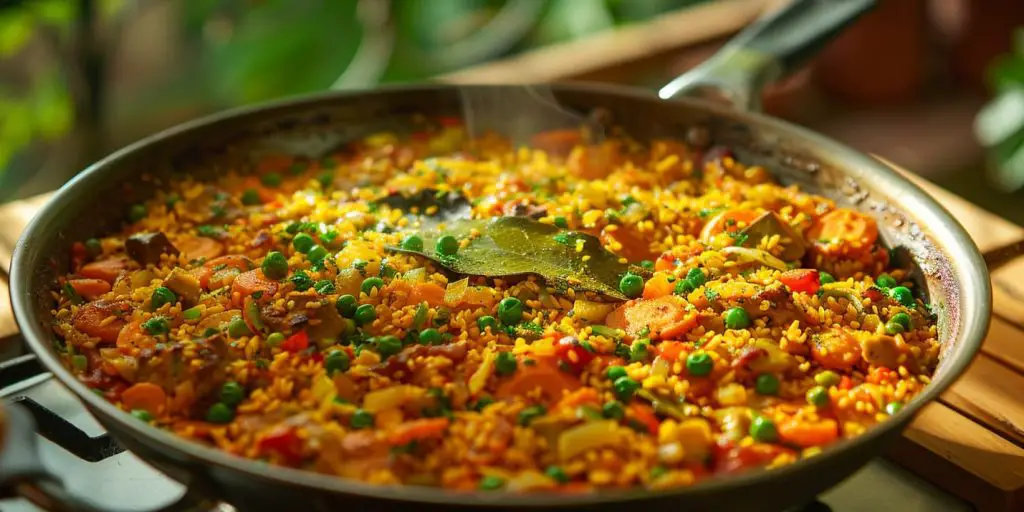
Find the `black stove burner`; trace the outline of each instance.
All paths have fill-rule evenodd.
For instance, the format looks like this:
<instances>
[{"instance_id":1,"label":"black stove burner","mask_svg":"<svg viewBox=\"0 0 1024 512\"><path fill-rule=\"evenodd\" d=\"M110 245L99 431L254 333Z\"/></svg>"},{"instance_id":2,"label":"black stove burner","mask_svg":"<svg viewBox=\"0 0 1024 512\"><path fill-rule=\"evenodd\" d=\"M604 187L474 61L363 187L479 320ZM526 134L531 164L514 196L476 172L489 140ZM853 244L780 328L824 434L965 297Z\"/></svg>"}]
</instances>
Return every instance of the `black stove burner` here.
<instances>
[{"instance_id":1,"label":"black stove burner","mask_svg":"<svg viewBox=\"0 0 1024 512\"><path fill-rule=\"evenodd\" d=\"M92 438L70 422L28 397L16 396L11 401L22 405L30 411L35 421L39 434L78 457L89 462L97 462L117 454L125 450L117 442L106 433ZM35 356L30 354L0 363L0 389L13 385L46 372Z\"/></svg>"}]
</instances>

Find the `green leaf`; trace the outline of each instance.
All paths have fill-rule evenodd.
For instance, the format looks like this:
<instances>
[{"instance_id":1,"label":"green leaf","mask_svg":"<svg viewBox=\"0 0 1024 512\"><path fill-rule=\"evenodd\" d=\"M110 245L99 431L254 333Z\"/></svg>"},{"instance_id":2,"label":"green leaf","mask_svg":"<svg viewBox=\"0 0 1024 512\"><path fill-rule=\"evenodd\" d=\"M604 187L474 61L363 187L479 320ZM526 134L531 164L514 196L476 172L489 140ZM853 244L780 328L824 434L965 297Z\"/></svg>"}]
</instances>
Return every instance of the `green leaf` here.
<instances>
[{"instance_id":1,"label":"green leaf","mask_svg":"<svg viewBox=\"0 0 1024 512\"><path fill-rule=\"evenodd\" d=\"M619 300L627 299L617 288L623 274L629 271L642 275L648 272L621 262L618 256L604 249L597 238L587 234L562 230L552 225L538 222L525 217L498 217L490 219L468 219L444 224L443 229L419 233L424 241L423 251L411 251L392 246L390 250L423 255L449 270L460 274L493 277L533 274L541 277L556 288L570 288L595 292ZM460 240L470 241L453 256L444 256L437 253L434 246L442 235L450 235Z\"/></svg>"},{"instance_id":2,"label":"green leaf","mask_svg":"<svg viewBox=\"0 0 1024 512\"><path fill-rule=\"evenodd\" d=\"M440 222L467 219L471 216L472 204L463 196L455 192L444 192L431 189L424 189L415 193L407 194L396 192L373 202L378 206L386 206L406 212L411 219L419 221L419 229L426 230L432 229ZM411 213L415 209L417 213Z\"/></svg>"}]
</instances>

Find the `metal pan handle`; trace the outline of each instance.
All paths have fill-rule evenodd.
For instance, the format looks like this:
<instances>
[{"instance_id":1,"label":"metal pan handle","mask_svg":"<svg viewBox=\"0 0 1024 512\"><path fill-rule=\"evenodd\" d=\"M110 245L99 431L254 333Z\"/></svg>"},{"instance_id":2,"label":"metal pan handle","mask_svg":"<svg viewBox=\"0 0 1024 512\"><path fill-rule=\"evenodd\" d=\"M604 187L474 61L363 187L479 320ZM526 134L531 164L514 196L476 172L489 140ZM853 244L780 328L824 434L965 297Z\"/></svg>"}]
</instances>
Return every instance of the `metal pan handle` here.
<instances>
[{"instance_id":1,"label":"metal pan handle","mask_svg":"<svg viewBox=\"0 0 1024 512\"><path fill-rule=\"evenodd\" d=\"M22 407L17 405L5 408L0 403L0 496L11 494L20 495L44 510L60 512L104 512L104 509L69 491L63 484L60 477L45 466L40 460L34 423L29 413ZM179 500L161 508L156 512L194 512L215 510L219 506L188 491Z\"/></svg>"},{"instance_id":2,"label":"metal pan handle","mask_svg":"<svg viewBox=\"0 0 1024 512\"><path fill-rule=\"evenodd\" d=\"M759 111L761 91L765 85L782 78L800 67L816 54L842 29L877 4L875 0L795 0L787 5L759 19L738 34L710 59L676 78L659 90L659 97L666 99L710 88L723 93L736 108Z\"/></svg>"}]
</instances>

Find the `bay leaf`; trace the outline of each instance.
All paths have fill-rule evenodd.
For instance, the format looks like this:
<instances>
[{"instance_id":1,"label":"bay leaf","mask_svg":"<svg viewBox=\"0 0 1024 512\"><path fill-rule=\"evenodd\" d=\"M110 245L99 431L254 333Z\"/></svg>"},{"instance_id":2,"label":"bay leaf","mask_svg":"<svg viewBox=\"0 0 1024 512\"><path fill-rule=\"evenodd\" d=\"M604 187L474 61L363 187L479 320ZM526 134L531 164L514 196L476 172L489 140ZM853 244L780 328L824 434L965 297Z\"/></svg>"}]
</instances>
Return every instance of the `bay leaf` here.
<instances>
[{"instance_id":1,"label":"bay leaf","mask_svg":"<svg viewBox=\"0 0 1024 512\"><path fill-rule=\"evenodd\" d=\"M497 217L488 219L466 219L446 223L439 229L418 231L424 242L422 251L412 251L392 246L391 250L422 255L436 262L445 268L458 274L497 277L533 274L538 276L557 289L570 288L598 293L617 300L628 299L617 289L622 276L627 272L643 275L647 273L644 269L620 262L620 257L605 249L598 238L585 233L565 230L524 217ZM460 240L470 241L453 256L438 255L435 248L437 240L444 235L450 235Z\"/></svg>"},{"instance_id":2,"label":"bay leaf","mask_svg":"<svg viewBox=\"0 0 1024 512\"><path fill-rule=\"evenodd\" d=\"M404 211L413 223L423 229L429 229L444 221L467 219L471 216L472 205L464 196L456 192L445 192L432 189L423 189L413 192L396 192L375 201L376 206L383 205Z\"/></svg>"}]
</instances>

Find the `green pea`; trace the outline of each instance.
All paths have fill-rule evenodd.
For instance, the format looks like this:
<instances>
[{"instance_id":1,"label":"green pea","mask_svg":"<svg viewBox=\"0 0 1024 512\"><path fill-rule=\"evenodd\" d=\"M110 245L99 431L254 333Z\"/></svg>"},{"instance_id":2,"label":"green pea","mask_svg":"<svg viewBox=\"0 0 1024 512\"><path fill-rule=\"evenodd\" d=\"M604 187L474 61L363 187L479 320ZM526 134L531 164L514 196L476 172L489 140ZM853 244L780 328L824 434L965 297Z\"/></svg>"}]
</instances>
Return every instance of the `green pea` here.
<instances>
[{"instance_id":1,"label":"green pea","mask_svg":"<svg viewBox=\"0 0 1024 512\"><path fill-rule=\"evenodd\" d=\"M324 279L316 282L314 286L314 290L318 293L324 295L333 294L335 291L335 286L333 281L328 280Z\"/></svg>"},{"instance_id":2,"label":"green pea","mask_svg":"<svg viewBox=\"0 0 1024 512\"><path fill-rule=\"evenodd\" d=\"M653 271L655 267L655 263L653 261L649 260L642 260L640 263L640 267L650 271Z\"/></svg>"},{"instance_id":3,"label":"green pea","mask_svg":"<svg viewBox=\"0 0 1024 512\"><path fill-rule=\"evenodd\" d=\"M372 413L360 408L354 412L350 420L350 426L355 429L360 429L372 427L374 424L374 417Z\"/></svg>"},{"instance_id":4,"label":"green pea","mask_svg":"<svg viewBox=\"0 0 1024 512\"><path fill-rule=\"evenodd\" d=\"M517 370L518 364L515 355L510 352L499 352L496 357L495 362L495 370L498 375L503 376L511 375L513 373Z\"/></svg>"},{"instance_id":5,"label":"green pea","mask_svg":"<svg viewBox=\"0 0 1024 512\"><path fill-rule=\"evenodd\" d=\"M158 287L153 292L151 296L152 309L158 309L164 305L169 304L175 304L178 299L177 295L171 290L165 287Z\"/></svg>"},{"instance_id":6,"label":"green pea","mask_svg":"<svg viewBox=\"0 0 1024 512\"><path fill-rule=\"evenodd\" d=\"M563 216L556 216L553 220L554 225L559 228L564 229L568 229L568 224L566 218Z\"/></svg>"},{"instance_id":7,"label":"green pea","mask_svg":"<svg viewBox=\"0 0 1024 512\"><path fill-rule=\"evenodd\" d=\"M500 301L497 310L498 317L505 325L513 325L517 324L521 321L523 314L523 305L520 300L514 297L506 297Z\"/></svg>"},{"instance_id":8,"label":"green pea","mask_svg":"<svg viewBox=\"0 0 1024 512\"><path fill-rule=\"evenodd\" d=\"M377 277L369 277L363 281L360 287L361 292L369 296L374 288L379 290L384 286L384 282L381 278Z\"/></svg>"},{"instance_id":9,"label":"green pea","mask_svg":"<svg viewBox=\"0 0 1024 512\"><path fill-rule=\"evenodd\" d=\"M559 483L568 483L570 479L566 472L561 467L554 465L547 467L545 471L545 475Z\"/></svg>"},{"instance_id":10,"label":"green pea","mask_svg":"<svg viewBox=\"0 0 1024 512\"><path fill-rule=\"evenodd\" d=\"M376 341L377 351L384 359L401 351L402 347L402 342L397 336L389 335L380 337Z\"/></svg>"},{"instance_id":11,"label":"green pea","mask_svg":"<svg viewBox=\"0 0 1024 512\"><path fill-rule=\"evenodd\" d=\"M772 420L763 416L755 416L752 421L750 426L749 433L754 440L760 442L775 442L778 438L777 428Z\"/></svg>"},{"instance_id":12,"label":"green pea","mask_svg":"<svg viewBox=\"0 0 1024 512\"><path fill-rule=\"evenodd\" d=\"M286 337L282 333L276 332L267 336L266 342L270 347L274 347L278 346L285 341Z\"/></svg>"},{"instance_id":13,"label":"green pea","mask_svg":"<svg viewBox=\"0 0 1024 512\"><path fill-rule=\"evenodd\" d=\"M702 269L698 268L692 268L687 272L686 276L686 280L690 282L695 289L698 288L706 283L706 274Z\"/></svg>"},{"instance_id":14,"label":"green pea","mask_svg":"<svg viewBox=\"0 0 1024 512\"><path fill-rule=\"evenodd\" d=\"M226 424L231 422L234 418L234 412L231 407L223 403L219 402L212 405L207 411L206 418L208 422L218 424Z\"/></svg>"},{"instance_id":15,"label":"green pea","mask_svg":"<svg viewBox=\"0 0 1024 512\"><path fill-rule=\"evenodd\" d=\"M238 383L234 381L227 381L221 387L220 394L219 394L221 402L232 407L236 406L244 400L245 396L245 389Z\"/></svg>"},{"instance_id":16,"label":"green pea","mask_svg":"<svg viewBox=\"0 0 1024 512\"><path fill-rule=\"evenodd\" d=\"M228 333L230 337L237 338L253 334L245 322L241 317L235 317L228 323Z\"/></svg>"},{"instance_id":17,"label":"green pea","mask_svg":"<svg viewBox=\"0 0 1024 512\"><path fill-rule=\"evenodd\" d=\"M676 295L683 296L689 295L691 293L695 290L694 286L689 280L683 279L676 282L673 293Z\"/></svg>"},{"instance_id":18,"label":"green pea","mask_svg":"<svg viewBox=\"0 0 1024 512\"><path fill-rule=\"evenodd\" d=\"M309 250L306 254L309 261L314 262L321 262L329 255L329 251L325 248L318 244L314 244Z\"/></svg>"},{"instance_id":19,"label":"green pea","mask_svg":"<svg viewBox=\"0 0 1024 512\"><path fill-rule=\"evenodd\" d=\"M826 388L822 386L815 386L808 390L806 394L806 398L808 403L818 408L826 408L830 403L830 397Z\"/></svg>"},{"instance_id":20,"label":"green pea","mask_svg":"<svg viewBox=\"0 0 1024 512\"><path fill-rule=\"evenodd\" d=\"M897 286L890 289L889 292L890 297L902 305L909 308L914 307L916 304L913 294L909 288L902 286Z\"/></svg>"},{"instance_id":21,"label":"green pea","mask_svg":"<svg viewBox=\"0 0 1024 512\"><path fill-rule=\"evenodd\" d=\"M443 256L451 256L457 254L459 247L459 242L454 236L448 235L443 235L436 241L435 248L437 253Z\"/></svg>"},{"instance_id":22,"label":"green pea","mask_svg":"<svg viewBox=\"0 0 1024 512\"><path fill-rule=\"evenodd\" d=\"M280 251L270 251L263 260L261 267L263 272L266 277L277 280L283 279L287 276L289 267L287 259Z\"/></svg>"},{"instance_id":23,"label":"green pea","mask_svg":"<svg viewBox=\"0 0 1024 512\"><path fill-rule=\"evenodd\" d=\"M649 342L645 342L645 340L635 340L630 347L630 362L638 362L647 361L649 354Z\"/></svg>"},{"instance_id":24,"label":"green pea","mask_svg":"<svg viewBox=\"0 0 1024 512\"><path fill-rule=\"evenodd\" d=\"M414 234L408 236L403 239L401 243L401 247L406 250L419 252L423 250L424 246L423 239L419 236Z\"/></svg>"},{"instance_id":25,"label":"green pea","mask_svg":"<svg viewBox=\"0 0 1024 512\"><path fill-rule=\"evenodd\" d=\"M167 319L162 317L156 316L158 317L153 317L146 321L142 325L143 329L149 334L154 335L167 334L169 331L169 324Z\"/></svg>"},{"instance_id":26,"label":"green pea","mask_svg":"<svg viewBox=\"0 0 1024 512\"><path fill-rule=\"evenodd\" d=\"M885 410L887 414L891 416L897 414L902 410L903 406L902 402L890 402L885 406Z\"/></svg>"},{"instance_id":27,"label":"green pea","mask_svg":"<svg viewBox=\"0 0 1024 512\"><path fill-rule=\"evenodd\" d=\"M77 354L71 357L72 367L77 371L85 371L88 367L88 359L85 355Z\"/></svg>"},{"instance_id":28,"label":"green pea","mask_svg":"<svg viewBox=\"0 0 1024 512\"><path fill-rule=\"evenodd\" d=\"M724 313L725 326L729 329L744 329L750 326L750 319L748 314L745 309L738 307L732 307Z\"/></svg>"},{"instance_id":29,"label":"green pea","mask_svg":"<svg viewBox=\"0 0 1024 512\"><path fill-rule=\"evenodd\" d=\"M245 190L242 194L241 199L242 205L251 206L261 204L261 199L258 191L254 189L250 188Z\"/></svg>"},{"instance_id":30,"label":"green pea","mask_svg":"<svg viewBox=\"0 0 1024 512\"><path fill-rule=\"evenodd\" d=\"M638 297L642 294L644 286L644 281L642 277L638 275L630 273L626 273L621 279L619 285L619 290L626 296L630 298L634 298Z\"/></svg>"},{"instance_id":31,"label":"green pea","mask_svg":"<svg viewBox=\"0 0 1024 512\"><path fill-rule=\"evenodd\" d=\"M266 174L261 177L261 183L268 187L275 188L279 186L282 182L282 177L279 173L271 172Z\"/></svg>"},{"instance_id":32,"label":"green pea","mask_svg":"<svg viewBox=\"0 0 1024 512\"><path fill-rule=\"evenodd\" d=\"M622 404L618 401L613 400L605 403L602 407L602 416L609 419L620 420L625 416L625 410Z\"/></svg>"},{"instance_id":33,"label":"green pea","mask_svg":"<svg viewBox=\"0 0 1024 512\"><path fill-rule=\"evenodd\" d=\"M419 332L418 340L421 345L440 345L444 339L441 334L436 328L427 328Z\"/></svg>"},{"instance_id":34,"label":"green pea","mask_svg":"<svg viewBox=\"0 0 1024 512\"><path fill-rule=\"evenodd\" d=\"M780 385L778 378L772 374L767 373L757 376L755 383L755 389L758 394L765 395L775 395L778 393Z\"/></svg>"},{"instance_id":35,"label":"green pea","mask_svg":"<svg viewBox=\"0 0 1024 512\"><path fill-rule=\"evenodd\" d=\"M888 288L892 288L898 285L895 279L888 274L884 273L879 275L875 281L875 284L879 287L884 289Z\"/></svg>"},{"instance_id":36,"label":"green pea","mask_svg":"<svg viewBox=\"0 0 1024 512\"><path fill-rule=\"evenodd\" d=\"M481 332L485 332L489 328L492 332L496 332L498 327L497 320L492 316L486 315L478 318L477 321L477 325Z\"/></svg>"},{"instance_id":37,"label":"green pea","mask_svg":"<svg viewBox=\"0 0 1024 512\"><path fill-rule=\"evenodd\" d=\"M835 282L835 278L829 272L819 271L819 281L822 285Z\"/></svg>"},{"instance_id":38,"label":"green pea","mask_svg":"<svg viewBox=\"0 0 1024 512\"><path fill-rule=\"evenodd\" d=\"M903 327L903 331L908 331L912 326L912 320L910 315L904 312L900 312L895 314L890 317L889 322L898 324Z\"/></svg>"},{"instance_id":39,"label":"green pea","mask_svg":"<svg viewBox=\"0 0 1024 512\"><path fill-rule=\"evenodd\" d=\"M336 299L335 306L338 312L343 316L347 318L352 318L354 315L359 302L356 297L350 294L345 294L340 296Z\"/></svg>"},{"instance_id":40,"label":"green pea","mask_svg":"<svg viewBox=\"0 0 1024 512\"><path fill-rule=\"evenodd\" d=\"M144 204L135 204L130 207L129 214L129 220L132 222L137 222L145 218L148 214L148 210Z\"/></svg>"},{"instance_id":41,"label":"green pea","mask_svg":"<svg viewBox=\"0 0 1024 512\"><path fill-rule=\"evenodd\" d=\"M360 325L366 325L372 323L376 318L376 314L374 306L370 304L362 304L355 309L354 316L354 320Z\"/></svg>"},{"instance_id":42,"label":"green pea","mask_svg":"<svg viewBox=\"0 0 1024 512\"><path fill-rule=\"evenodd\" d=\"M496 402L493 398L486 396L482 396L484 397L479 398L473 406L474 411L482 411L489 405L490 405Z\"/></svg>"},{"instance_id":43,"label":"green pea","mask_svg":"<svg viewBox=\"0 0 1024 512\"><path fill-rule=\"evenodd\" d=\"M619 400L625 402L630 400L635 392L640 388L640 384L636 381L627 376L615 380L613 383L613 389L614 393Z\"/></svg>"},{"instance_id":44,"label":"green pea","mask_svg":"<svg viewBox=\"0 0 1024 512\"><path fill-rule=\"evenodd\" d=\"M705 376L710 374L714 367L714 362L710 356L706 353L701 351L692 353L687 357L686 364L687 371L693 376Z\"/></svg>"},{"instance_id":45,"label":"green pea","mask_svg":"<svg viewBox=\"0 0 1024 512\"><path fill-rule=\"evenodd\" d=\"M348 354L345 350L336 350L329 353L324 360L325 369L330 376L338 372L343 372L348 370L350 366L350 360Z\"/></svg>"},{"instance_id":46,"label":"green pea","mask_svg":"<svg viewBox=\"0 0 1024 512\"><path fill-rule=\"evenodd\" d=\"M190 308L183 311L183 319L187 321L194 321L200 319L202 314L203 310L201 306L197 306Z\"/></svg>"},{"instance_id":47,"label":"green pea","mask_svg":"<svg viewBox=\"0 0 1024 512\"><path fill-rule=\"evenodd\" d=\"M498 476L488 475L480 479L479 486L479 490L489 491L498 490L504 487L505 483L504 479Z\"/></svg>"},{"instance_id":48,"label":"green pea","mask_svg":"<svg viewBox=\"0 0 1024 512\"><path fill-rule=\"evenodd\" d=\"M611 366L607 368L606 373L607 378L613 382L619 378L623 377L628 376L627 370L622 366Z\"/></svg>"},{"instance_id":49,"label":"green pea","mask_svg":"<svg viewBox=\"0 0 1024 512\"><path fill-rule=\"evenodd\" d=\"M528 426L533 420L546 414L546 408L540 405L536 405L525 408L518 414L517 419L518 424L522 426Z\"/></svg>"},{"instance_id":50,"label":"green pea","mask_svg":"<svg viewBox=\"0 0 1024 512\"><path fill-rule=\"evenodd\" d=\"M91 256L96 256L102 253L102 244L97 238L91 238L86 240L84 244L87 251Z\"/></svg>"},{"instance_id":51,"label":"green pea","mask_svg":"<svg viewBox=\"0 0 1024 512\"><path fill-rule=\"evenodd\" d=\"M293 248L297 251L304 254L308 252L316 243L311 235L304 233L299 233L293 238L292 243Z\"/></svg>"},{"instance_id":52,"label":"green pea","mask_svg":"<svg viewBox=\"0 0 1024 512\"><path fill-rule=\"evenodd\" d=\"M905 332L905 328L901 323L895 322L890 319L885 325L885 332L890 335L893 335Z\"/></svg>"},{"instance_id":53,"label":"green pea","mask_svg":"<svg viewBox=\"0 0 1024 512\"><path fill-rule=\"evenodd\" d=\"M311 277L305 272L300 270L294 272L289 278L289 280L295 287L299 291L305 291L312 287L314 283Z\"/></svg>"},{"instance_id":54,"label":"green pea","mask_svg":"<svg viewBox=\"0 0 1024 512\"><path fill-rule=\"evenodd\" d=\"M140 409L132 410L130 414L135 418L144 422L150 422L154 419L152 414L148 411Z\"/></svg>"},{"instance_id":55,"label":"green pea","mask_svg":"<svg viewBox=\"0 0 1024 512\"><path fill-rule=\"evenodd\" d=\"M814 378L815 382L823 386L829 387L830 386L838 385L841 379L841 378L836 372L829 370L825 370L815 375Z\"/></svg>"}]
</instances>

